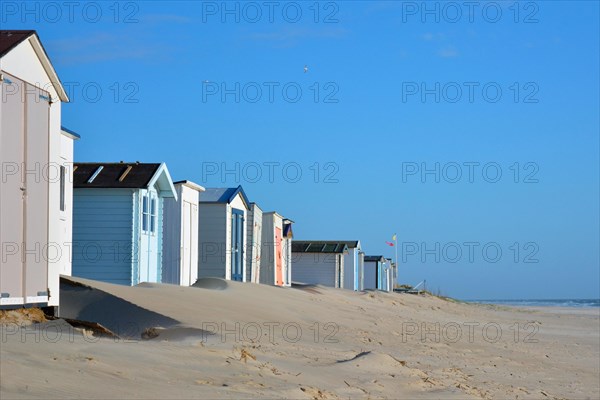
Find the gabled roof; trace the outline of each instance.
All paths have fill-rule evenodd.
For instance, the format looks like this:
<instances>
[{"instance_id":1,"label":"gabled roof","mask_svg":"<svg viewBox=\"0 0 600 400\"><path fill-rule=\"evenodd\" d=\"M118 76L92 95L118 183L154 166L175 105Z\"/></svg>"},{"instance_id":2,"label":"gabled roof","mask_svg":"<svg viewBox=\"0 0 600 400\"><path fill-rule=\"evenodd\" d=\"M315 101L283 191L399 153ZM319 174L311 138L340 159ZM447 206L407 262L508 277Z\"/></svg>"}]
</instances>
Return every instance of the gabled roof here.
<instances>
[{"instance_id":1,"label":"gabled roof","mask_svg":"<svg viewBox=\"0 0 600 400\"><path fill-rule=\"evenodd\" d=\"M205 192L201 194L200 203L220 203L227 204L231 203L238 194L241 194L242 199L246 205L246 209L250 207L250 203L241 185L236 188L206 188Z\"/></svg>"},{"instance_id":2,"label":"gabled roof","mask_svg":"<svg viewBox=\"0 0 600 400\"><path fill-rule=\"evenodd\" d=\"M54 68L51 63L47 53L42 44L35 30L0 30L0 58L2 58L20 44L26 40L30 40L31 44L59 97L62 102L69 102L69 99L65 90Z\"/></svg>"},{"instance_id":3,"label":"gabled roof","mask_svg":"<svg viewBox=\"0 0 600 400\"><path fill-rule=\"evenodd\" d=\"M6 54L32 35L36 35L36 30L0 30L0 58Z\"/></svg>"},{"instance_id":4,"label":"gabled roof","mask_svg":"<svg viewBox=\"0 0 600 400\"><path fill-rule=\"evenodd\" d=\"M176 195L170 175L164 163L135 163L74 163L73 182L73 188L123 188L142 189L157 185L163 197L176 197Z\"/></svg>"},{"instance_id":5,"label":"gabled roof","mask_svg":"<svg viewBox=\"0 0 600 400\"><path fill-rule=\"evenodd\" d=\"M183 180L172 183L175 185L181 185L186 186L195 190L199 192L204 192L205 190L205 188L204 187L193 182L188 180Z\"/></svg>"},{"instance_id":6,"label":"gabled roof","mask_svg":"<svg viewBox=\"0 0 600 400\"><path fill-rule=\"evenodd\" d=\"M372 256L365 256L364 259L365 262L384 262L386 261L385 257L381 256L382 255L374 256L370 255Z\"/></svg>"},{"instance_id":7,"label":"gabled roof","mask_svg":"<svg viewBox=\"0 0 600 400\"><path fill-rule=\"evenodd\" d=\"M288 219L284 219L283 222L283 237L289 239L293 239L293 232L292 227L293 221L292 221Z\"/></svg>"},{"instance_id":8,"label":"gabled roof","mask_svg":"<svg viewBox=\"0 0 600 400\"><path fill-rule=\"evenodd\" d=\"M333 241L302 241L292 240L292 252L303 253L336 253L340 254L348 251L348 247L345 242Z\"/></svg>"},{"instance_id":9,"label":"gabled roof","mask_svg":"<svg viewBox=\"0 0 600 400\"><path fill-rule=\"evenodd\" d=\"M256 203L251 201L249 209L250 207L250 209L255 208L261 211L262 211L261 207Z\"/></svg>"}]
</instances>

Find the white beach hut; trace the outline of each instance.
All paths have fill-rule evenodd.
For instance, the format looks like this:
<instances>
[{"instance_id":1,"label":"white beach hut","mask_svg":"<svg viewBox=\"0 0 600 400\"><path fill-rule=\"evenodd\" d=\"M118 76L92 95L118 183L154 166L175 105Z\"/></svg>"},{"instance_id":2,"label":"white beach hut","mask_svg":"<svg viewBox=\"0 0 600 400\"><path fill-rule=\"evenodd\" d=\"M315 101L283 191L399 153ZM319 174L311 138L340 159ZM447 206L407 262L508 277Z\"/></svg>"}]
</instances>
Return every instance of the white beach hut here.
<instances>
[{"instance_id":1,"label":"white beach hut","mask_svg":"<svg viewBox=\"0 0 600 400\"><path fill-rule=\"evenodd\" d=\"M260 272L261 262L263 213L260 207L255 203L251 203L249 209L246 223L247 229L246 265L246 281L254 283L260 283Z\"/></svg>"},{"instance_id":2,"label":"white beach hut","mask_svg":"<svg viewBox=\"0 0 600 400\"><path fill-rule=\"evenodd\" d=\"M265 212L263 216L262 251L261 260L260 283L281 286L291 286L292 276L292 263L291 244L293 236L292 226L293 221L285 218L276 212Z\"/></svg>"},{"instance_id":3,"label":"white beach hut","mask_svg":"<svg viewBox=\"0 0 600 400\"><path fill-rule=\"evenodd\" d=\"M357 291L362 289L361 281L364 265L364 254L361 249L360 241L357 240L353 241L344 241L348 248L348 253L344 255L344 272L343 288Z\"/></svg>"},{"instance_id":4,"label":"white beach hut","mask_svg":"<svg viewBox=\"0 0 600 400\"><path fill-rule=\"evenodd\" d=\"M250 203L242 187L238 186L237 188L207 188L200 198L199 209L199 251L198 278L215 277L246 282L246 260L247 234L246 223Z\"/></svg>"},{"instance_id":5,"label":"white beach hut","mask_svg":"<svg viewBox=\"0 0 600 400\"><path fill-rule=\"evenodd\" d=\"M294 240L292 243L292 261L293 265L292 274L292 281L297 283L318 284L338 288L343 287L344 257L348 252L348 247L345 241L300 241Z\"/></svg>"},{"instance_id":6,"label":"white beach hut","mask_svg":"<svg viewBox=\"0 0 600 400\"><path fill-rule=\"evenodd\" d=\"M72 183L73 140L80 138L77 134L61 127L61 104L70 101L36 32L32 30L0 30L0 150L0 159L2 163L2 179L0 183L0 239L2 254L0 262L0 308L13 308L28 305L49 306L49 312L55 312L59 302L59 274L71 275Z\"/></svg>"},{"instance_id":7,"label":"white beach hut","mask_svg":"<svg viewBox=\"0 0 600 400\"><path fill-rule=\"evenodd\" d=\"M198 207L201 194L205 189L189 180L174 182L177 198L165 198L164 203L163 264L162 275L162 282L184 286L189 286L195 283L198 277Z\"/></svg>"},{"instance_id":8,"label":"white beach hut","mask_svg":"<svg viewBox=\"0 0 600 400\"><path fill-rule=\"evenodd\" d=\"M396 277L395 274L395 267L393 262L391 258L386 258L386 261L384 265L385 282L383 288L383 290L390 292L393 292Z\"/></svg>"}]
</instances>

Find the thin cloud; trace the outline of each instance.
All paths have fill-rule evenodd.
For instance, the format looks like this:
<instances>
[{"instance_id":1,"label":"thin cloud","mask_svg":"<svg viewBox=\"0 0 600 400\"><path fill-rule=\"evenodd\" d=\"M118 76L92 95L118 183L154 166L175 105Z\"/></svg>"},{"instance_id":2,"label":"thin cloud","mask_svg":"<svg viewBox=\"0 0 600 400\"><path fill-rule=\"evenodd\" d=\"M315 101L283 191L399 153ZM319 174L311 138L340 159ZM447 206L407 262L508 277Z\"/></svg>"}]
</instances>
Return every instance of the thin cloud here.
<instances>
[{"instance_id":1,"label":"thin cloud","mask_svg":"<svg viewBox=\"0 0 600 400\"><path fill-rule=\"evenodd\" d=\"M150 45L143 41L138 41L129 36L104 33L98 33L89 36L75 37L50 41L48 45L54 55L53 58L59 64L72 65L99 62L132 59L145 59L157 56L165 47L156 44Z\"/></svg>"},{"instance_id":2,"label":"thin cloud","mask_svg":"<svg viewBox=\"0 0 600 400\"><path fill-rule=\"evenodd\" d=\"M340 39L347 35L348 31L342 28L329 28L319 29L297 28L290 28L271 32L264 32L252 33L247 36L250 40L262 42L267 42L279 45L294 45L301 40L308 39Z\"/></svg>"},{"instance_id":3,"label":"thin cloud","mask_svg":"<svg viewBox=\"0 0 600 400\"><path fill-rule=\"evenodd\" d=\"M436 33L428 32L421 35L421 39L425 41L443 41L446 39L446 35L443 33Z\"/></svg>"},{"instance_id":4,"label":"thin cloud","mask_svg":"<svg viewBox=\"0 0 600 400\"><path fill-rule=\"evenodd\" d=\"M451 58L458 57L459 53L458 52L454 47L450 46L439 50L437 53L438 56L444 58Z\"/></svg>"},{"instance_id":5,"label":"thin cloud","mask_svg":"<svg viewBox=\"0 0 600 400\"><path fill-rule=\"evenodd\" d=\"M149 15L144 15L140 17L140 21L148 23L157 23L186 24L192 22L192 19L186 16L171 14L147 14Z\"/></svg>"}]
</instances>

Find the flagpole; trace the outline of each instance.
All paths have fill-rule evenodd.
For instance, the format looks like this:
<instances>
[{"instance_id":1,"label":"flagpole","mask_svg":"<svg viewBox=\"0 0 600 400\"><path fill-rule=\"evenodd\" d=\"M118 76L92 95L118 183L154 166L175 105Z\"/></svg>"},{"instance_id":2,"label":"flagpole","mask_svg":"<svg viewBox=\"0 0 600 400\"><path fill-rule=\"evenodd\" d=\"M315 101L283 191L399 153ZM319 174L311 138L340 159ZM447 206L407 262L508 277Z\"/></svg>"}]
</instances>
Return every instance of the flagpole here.
<instances>
[{"instance_id":1,"label":"flagpole","mask_svg":"<svg viewBox=\"0 0 600 400\"><path fill-rule=\"evenodd\" d=\"M394 287L398 282L397 283L398 271L398 250L397 239L397 235L395 232L394 236L395 240L395 258L396 278L396 282L394 283Z\"/></svg>"}]
</instances>

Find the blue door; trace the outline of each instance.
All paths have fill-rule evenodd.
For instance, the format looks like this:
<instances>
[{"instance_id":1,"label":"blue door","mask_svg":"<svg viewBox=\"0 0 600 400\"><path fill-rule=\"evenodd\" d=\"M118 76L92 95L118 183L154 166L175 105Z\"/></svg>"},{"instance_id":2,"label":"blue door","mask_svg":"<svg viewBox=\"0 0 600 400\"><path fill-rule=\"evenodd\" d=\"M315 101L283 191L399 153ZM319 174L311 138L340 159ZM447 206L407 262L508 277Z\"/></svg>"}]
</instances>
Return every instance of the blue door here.
<instances>
[{"instance_id":1,"label":"blue door","mask_svg":"<svg viewBox=\"0 0 600 400\"><path fill-rule=\"evenodd\" d=\"M231 220L231 279L235 281L243 281L243 239L244 213L242 210L232 209Z\"/></svg>"}]
</instances>

